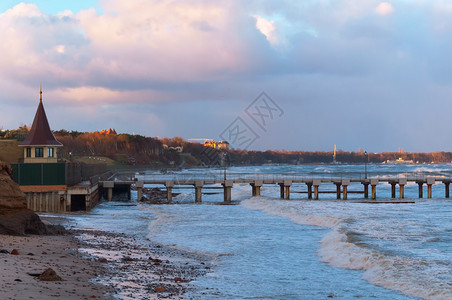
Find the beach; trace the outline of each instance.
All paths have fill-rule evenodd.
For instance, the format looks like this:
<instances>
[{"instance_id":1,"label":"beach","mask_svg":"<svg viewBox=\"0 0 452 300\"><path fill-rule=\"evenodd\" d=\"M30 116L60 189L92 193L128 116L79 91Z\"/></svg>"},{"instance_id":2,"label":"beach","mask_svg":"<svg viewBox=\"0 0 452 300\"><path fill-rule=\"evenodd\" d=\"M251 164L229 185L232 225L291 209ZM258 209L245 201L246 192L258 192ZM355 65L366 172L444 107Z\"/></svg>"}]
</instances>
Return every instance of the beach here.
<instances>
[{"instance_id":1,"label":"beach","mask_svg":"<svg viewBox=\"0 0 452 300\"><path fill-rule=\"evenodd\" d=\"M86 230L77 229L70 230L68 235L52 236L18 236L0 235L0 250L4 250L0 255L0 293L3 299L145 299L186 299L183 295L190 290L189 282L206 273L210 268L206 260L195 254L174 249L148 241L146 247L130 236L97 230ZM42 281L37 276L49 268L53 269L62 280L54 281Z\"/></svg>"},{"instance_id":2,"label":"beach","mask_svg":"<svg viewBox=\"0 0 452 300\"><path fill-rule=\"evenodd\" d=\"M81 245L77 239L70 235L56 236L18 236L0 235L0 249L10 252L0 254L0 293L2 299L103 299L112 299L113 289L90 282L90 279L105 274L106 269L97 261L85 259L77 250ZM34 275L43 273L47 268L52 268L63 281L41 281ZM18 251L18 255L10 254L14 249Z\"/></svg>"}]
</instances>

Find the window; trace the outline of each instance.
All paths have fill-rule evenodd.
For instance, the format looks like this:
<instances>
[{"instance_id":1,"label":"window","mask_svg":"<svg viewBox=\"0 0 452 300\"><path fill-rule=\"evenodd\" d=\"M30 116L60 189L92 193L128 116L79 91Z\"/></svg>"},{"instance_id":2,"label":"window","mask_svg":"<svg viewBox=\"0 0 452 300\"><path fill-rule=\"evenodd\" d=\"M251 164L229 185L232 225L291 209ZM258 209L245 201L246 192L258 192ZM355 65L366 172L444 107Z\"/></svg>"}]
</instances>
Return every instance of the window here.
<instances>
[{"instance_id":1,"label":"window","mask_svg":"<svg viewBox=\"0 0 452 300\"><path fill-rule=\"evenodd\" d=\"M43 148L35 148L35 157L40 158L38 157L43 157Z\"/></svg>"},{"instance_id":2,"label":"window","mask_svg":"<svg viewBox=\"0 0 452 300\"><path fill-rule=\"evenodd\" d=\"M28 147L26 149L26 156L27 158L31 157L31 149L32 148Z\"/></svg>"},{"instance_id":3,"label":"window","mask_svg":"<svg viewBox=\"0 0 452 300\"><path fill-rule=\"evenodd\" d=\"M48 157L54 157L54 148L48 148Z\"/></svg>"}]
</instances>

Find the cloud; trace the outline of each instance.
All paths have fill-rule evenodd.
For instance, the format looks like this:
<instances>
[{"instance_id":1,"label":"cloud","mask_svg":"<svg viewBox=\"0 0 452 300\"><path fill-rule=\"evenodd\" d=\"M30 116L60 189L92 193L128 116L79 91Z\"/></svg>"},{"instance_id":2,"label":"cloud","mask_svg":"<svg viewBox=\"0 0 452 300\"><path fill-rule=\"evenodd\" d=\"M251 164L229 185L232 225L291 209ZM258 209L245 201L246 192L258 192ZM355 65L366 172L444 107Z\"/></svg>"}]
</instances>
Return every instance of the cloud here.
<instances>
[{"instance_id":1,"label":"cloud","mask_svg":"<svg viewBox=\"0 0 452 300\"><path fill-rule=\"evenodd\" d=\"M263 90L270 94L287 113L284 125L296 123L299 128L308 128L315 123L318 132L306 139L301 132L295 132L293 137L268 137L268 144L261 146L271 148L273 139L290 145L304 141L313 149L334 145L334 128L341 132L349 132L354 128L363 128L363 132L376 132L369 144L384 139L387 147L393 135L384 136L370 124L362 125L367 119L385 124L386 132L398 121L403 130L409 130L410 118L421 119L430 95L446 100L450 92L452 57L452 7L443 1L397 1L397 15L391 2L342 0L294 1L239 0L221 1L200 0L182 1L156 0L105 0L99 2L100 12L93 8L77 12L65 11L55 14L46 14L37 5L21 3L0 14L0 30L2 37L0 48L0 87L2 94L1 122L21 119L23 115L9 116L27 106L34 110L38 99L39 83L43 83L45 101L56 110L64 111L64 117L56 113L55 122L62 128L71 123L73 130L81 119L85 130L100 123L96 130L108 127L120 128L122 124L103 126L107 122L119 121L132 132L134 124L124 115L125 107L144 120L146 115L159 116L137 122L136 126L157 127L165 132L152 135L173 135L200 136L202 130L209 130L208 134L219 133ZM353 142L352 134L348 142L353 147L368 137L363 133L358 141ZM371 117L365 118L353 109L363 112L369 109ZM452 105L446 101L441 112L450 110Z\"/></svg>"},{"instance_id":2,"label":"cloud","mask_svg":"<svg viewBox=\"0 0 452 300\"><path fill-rule=\"evenodd\" d=\"M381 2L376 8L375 10L377 14L382 15L388 15L393 13L394 12L394 8L393 7L390 3L386 2Z\"/></svg>"},{"instance_id":3,"label":"cloud","mask_svg":"<svg viewBox=\"0 0 452 300\"><path fill-rule=\"evenodd\" d=\"M270 43L274 45L278 43L279 40L277 35L276 34L275 22L272 20L268 20L258 15L253 15L253 16L256 20L256 27L266 38Z\"/></svg>"}]
</instances>

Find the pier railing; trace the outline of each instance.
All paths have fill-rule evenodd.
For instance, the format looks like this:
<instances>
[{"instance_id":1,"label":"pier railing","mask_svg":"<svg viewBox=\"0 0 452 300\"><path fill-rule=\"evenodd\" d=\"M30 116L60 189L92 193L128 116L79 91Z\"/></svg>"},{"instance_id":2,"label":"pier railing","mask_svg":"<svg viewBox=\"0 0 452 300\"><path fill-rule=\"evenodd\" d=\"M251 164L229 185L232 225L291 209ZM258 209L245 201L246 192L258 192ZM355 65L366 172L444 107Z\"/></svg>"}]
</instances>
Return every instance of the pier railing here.
<instances>
[{"instance_id":1,"label":"pier railing","mask_svg":"<svg viewBox=\"0 0 452 300\"><path fill-rule=\"evenodd\" d=\"M445 198L449 198L449 188L452 181L452 176L447 176L442 172L389 173L381 174L351 172L345 173L317 173L300 175L292 173L232 173L217 169L217 170L204 173L186 173L182 172L172 173L151 173L147 172L137 173L123 172L114 174L106 181L102 182L104 188L108 189L109 199L111 199L113 188L120 185L134 185L138 192L138 198L141 199L143 185L157 185L164 186L167 191L168 202L171 202L173 188L183 186L192 186L195 190L195 203L201 203L202 188L208 188L214 185L222 187L224 191L224 200L228 204L231 200L231 188L236 184L249 184L252 188L252 196L259 196L262 185L271 184L279 184L281 197L289 200L291 188L304 183L307 187L308 199L319 200L319 193L336 193L338 199L348 200L348 193L363 193L365 198L369 198L369 187L371 191L371 198L375 201L377 186L381 184L391 184L391 198L396 198L396 187L399 186L399 198L404 198L405 187L409 184L417 184L419 188L419 198L423 198L423 188L426 184L428 198L432 198L432 185L443 184L445 188ZM362 190L356 190L357 185L362 186ZM322 188L327 185L331 185L327 190ZM336 190L330 188L332 183ZM349 186L354 188L355 190L349 190ZM293 192L302 193L297 190Z\"/></svg>"},{"instance_id":2,"label":"pier railing","mask_svg":"<svg viewBox=\"0 0 452 300\"><path fill-rule=\"evenodd\" d=\"M423 180L427 178L433 178L438 181L447 178L452 178L452 176L447 176L443 174L425 173L411 173L401 174L399 173L378 175L376 174L368 174L366 178L364 173L325 174L300 175L288 173L273 174L259 173L230 173L213 172L205 174L197 173L153 174L130 174L126 176L129 180L150 181L165 181L167 180L179 182L190 182L194 180L201 180L218 181L226 179L235 181L240 180L246 181L251 180L275 181L290 180L294 182L302 182L309 181L313 179L320 179L326 182L347 179L358 182L367 179L377 179L381 181L397 180L403 178L409 181L413 181ZM124 176L115 176L117 180L125 180Z\"/></svg>"}]
</instances>

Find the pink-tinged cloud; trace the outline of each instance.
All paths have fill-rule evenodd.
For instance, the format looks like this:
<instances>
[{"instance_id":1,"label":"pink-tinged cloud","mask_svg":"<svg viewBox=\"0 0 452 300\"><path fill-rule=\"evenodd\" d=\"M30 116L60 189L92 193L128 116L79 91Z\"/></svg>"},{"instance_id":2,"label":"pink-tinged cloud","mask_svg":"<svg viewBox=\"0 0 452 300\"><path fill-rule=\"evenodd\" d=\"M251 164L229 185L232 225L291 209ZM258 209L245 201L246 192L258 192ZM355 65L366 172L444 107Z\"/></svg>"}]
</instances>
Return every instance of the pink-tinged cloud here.
<instances>
[{"instance_id":1,"label":"pink-tinged cloud","mask_svg":"<svg viewBox=\"0 0 452 300\"><path fill-rule=\"evenodd\" d=\"M58 87L60 96L66 99L73 93L73 100L88 99L85 91L100 92L91 99L115 102L121 99L134 99L131 101L163 101L168 99L168 91L173 83L180 85L207 83L220 80L227 80L253 71L255 67L265 63L265 48L254 42L266 40L255 27L255 21L250 13L243 11L233 1L227 4L201 0L189 1L138 1L105 1L101 3L104 13L100 14L93 9L83 10L76 14L67 11L54 15L47 15L34 4L19 4L0 15L0 31L5 42L0 45L0 77L37 84L42 81L52 88ZM137 95L131 96L124 90L135 90ZM107 90L111 97L105 97Z\"/></svg>"},{"instance_id":2,"label":"pink-tinged cloud","mask_svg":"<svg viewBox=\"0 0 452 300\"><path fill-rule=\"evenodd\" d=\"M258 15L257 15L252 16L256 19L256 27L266 38L271 44L276 44L280 41L276 33L275 23L273 20L269 20Z\"/></svg>"},{"instance_id":3,"label":"pink-tinged cloud","mask_svg":"<svg viewBox=\"0 0 452 300\"><path fill-rule=\"evenodd\" d=\"M103 4L105 14L99 15L93 10L79 12L77 17L87 37L91 42L92 50L99 55L87 65L89 69L106 72L112 75L134 78L145 78L149 80L178 81L202 81L222 77L226 74L239 72L247 67L247 43L239 33L241 16L236 14L231 5L225 5L216 2L196 1L187 2L183 1L110 1Z\"/></svg>"},{"instance_id":4,"label":"pink-tinged cloud","mask_svg":"<svg viewBox=\"0 0 452 300\"><path fill-rule=\"evenodd\" d=\"M376 8L375 10L377 14L382 15L388 15L393 13L394 12L394 8L393 7L390 3L386 2L381 2Z\"/></svg>"}]
</instances>

